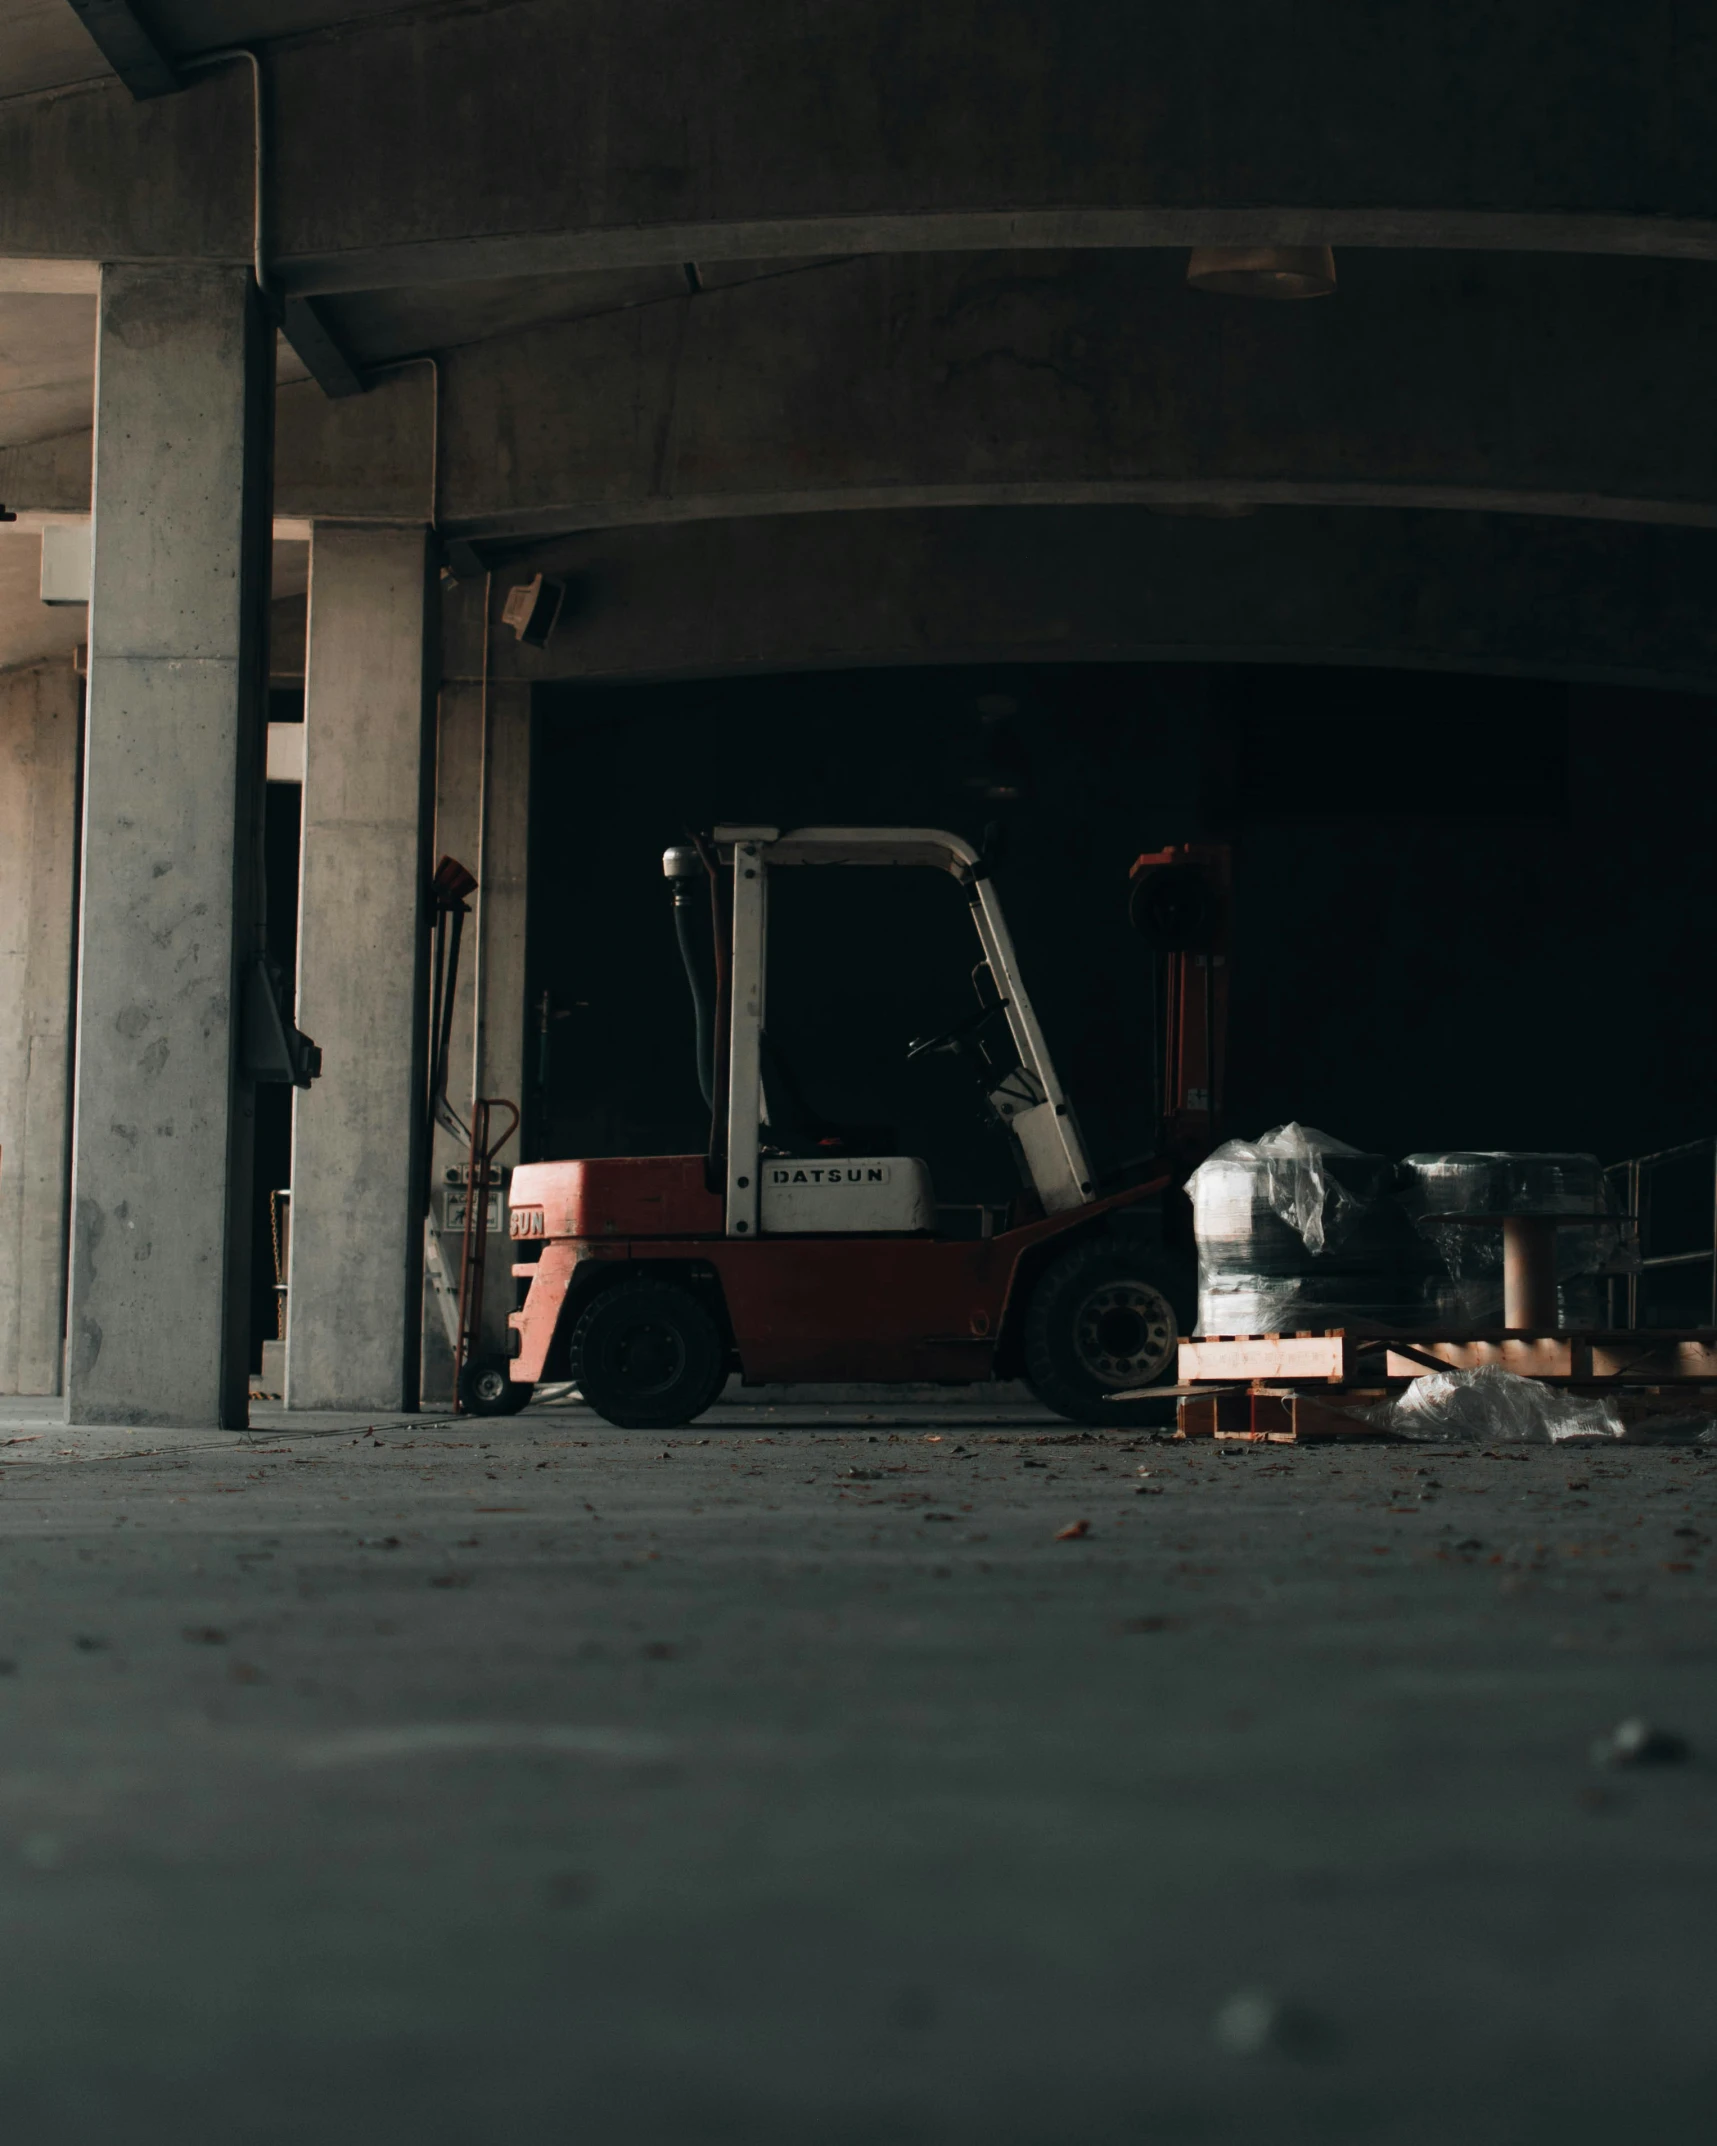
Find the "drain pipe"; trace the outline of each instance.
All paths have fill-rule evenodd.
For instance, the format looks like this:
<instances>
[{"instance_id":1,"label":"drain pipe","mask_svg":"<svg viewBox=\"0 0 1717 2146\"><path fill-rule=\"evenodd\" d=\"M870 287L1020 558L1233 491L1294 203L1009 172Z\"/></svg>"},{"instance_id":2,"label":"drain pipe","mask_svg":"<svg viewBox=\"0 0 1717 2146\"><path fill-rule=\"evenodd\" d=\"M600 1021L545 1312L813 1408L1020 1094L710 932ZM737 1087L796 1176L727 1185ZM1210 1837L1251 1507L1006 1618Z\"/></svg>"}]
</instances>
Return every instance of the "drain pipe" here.
<instances>
[{"instance_id":1,"label":"drain pipe","mask_svg":"<svg viewBox=\"0 0 1717 2146\"><path fill-rule=\"evenodd\" d=\"M268 146L265 113L265 89L260 56L248 47L229 47L208 52L174 62L184 72L236 61L247 62L251 71L253 91L253 273L259 292L273 304L276 295L271 291L266 276L265 213Z\"/></svg>"}]
</instances>

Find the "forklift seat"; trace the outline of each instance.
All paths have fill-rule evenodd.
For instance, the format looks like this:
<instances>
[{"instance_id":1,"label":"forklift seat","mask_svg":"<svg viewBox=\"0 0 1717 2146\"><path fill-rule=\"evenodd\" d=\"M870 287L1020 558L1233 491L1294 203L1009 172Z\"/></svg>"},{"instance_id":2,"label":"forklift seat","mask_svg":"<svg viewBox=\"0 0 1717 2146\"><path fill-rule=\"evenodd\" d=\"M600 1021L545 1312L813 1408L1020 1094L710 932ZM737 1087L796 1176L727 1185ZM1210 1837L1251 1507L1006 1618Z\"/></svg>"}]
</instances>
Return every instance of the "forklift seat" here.
<instances>
[{"instance_id":1,"label":"forklift seat","mask_svg":"<svg viewBox=\"0 0 1717 2146\"><path fill-rule=\"evenodd\" d=\"M840 1125L822 1115L808 1102L799 1081L780 1050L766 1032L759 1037L765 1105L769 1117L763 1133L762 1155L770 1157L885 1157L895 1154L900 1140L896 1128L877 1124Z\"/></svg>"}]
</instances>

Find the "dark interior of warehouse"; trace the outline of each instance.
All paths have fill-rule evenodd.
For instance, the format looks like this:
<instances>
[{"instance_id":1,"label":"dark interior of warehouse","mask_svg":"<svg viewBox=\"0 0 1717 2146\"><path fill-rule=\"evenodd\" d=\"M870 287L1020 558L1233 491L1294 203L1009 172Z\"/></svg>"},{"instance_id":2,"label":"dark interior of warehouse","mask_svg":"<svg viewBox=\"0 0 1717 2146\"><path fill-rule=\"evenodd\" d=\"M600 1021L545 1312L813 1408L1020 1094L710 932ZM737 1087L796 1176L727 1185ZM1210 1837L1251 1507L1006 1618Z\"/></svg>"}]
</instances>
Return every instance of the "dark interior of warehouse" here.
<instances>
[{"instance_id":1,"label":"dark interior of warehouse","mask_svg":"<svg viewBox=\"0 0 1717 2146\"><path fill-rule=\"evenodd\" d=\"M1174 841L1226 840L1234 846L1233 990L1227 1115L1236 1131L1303 1118L1365 1149L1591 1148L1608 1160L1665 1147L1703 1123L1708 1015L1687 973L1687 923L1714 899L1713 861L1695 832L1717 733L1708 699L1463 674L1276 666L1061 665L835 673L553 691L538 707L529 1000L539 1024L524 1136L530 1155L683 1152L703 1137L685 987L659 879L658 856L688 828L759 819L785 826L853 821L1001 831L1013 927L1094 1147L1110 1166L1148 1149L1154 1130L1149 954L1126 922L1125 871L1136 855ZM770 1030L788 1056L817 1066L822 1111L900 1125L908 1149L945 1145L965 1125L954 1198L994 1197L1012 1165L987 1139L954 1068L908 1069L907 1042L960 1010L964 920L941 886L855 887L831 879L789 891L773 949L784 1003ZM539 1047L542 994L552 1006L547 1055Z\"/></svg>"}]
</instances>

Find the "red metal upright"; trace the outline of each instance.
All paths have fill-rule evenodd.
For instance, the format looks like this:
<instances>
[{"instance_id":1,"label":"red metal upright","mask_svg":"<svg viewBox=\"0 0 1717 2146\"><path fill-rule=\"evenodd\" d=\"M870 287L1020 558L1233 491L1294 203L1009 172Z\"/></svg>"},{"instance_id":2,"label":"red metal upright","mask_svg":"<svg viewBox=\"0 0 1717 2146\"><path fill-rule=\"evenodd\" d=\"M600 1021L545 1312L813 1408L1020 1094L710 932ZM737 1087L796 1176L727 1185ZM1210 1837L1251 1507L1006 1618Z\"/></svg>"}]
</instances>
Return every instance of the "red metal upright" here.
<instances>
[{"instance_id":1,"label":"red metal upright","mask_svg":"<svg viewBox=\"0 0 1717 2146\"><path fill-rule=\"evenodd\" d=\"M1138 857L1131 868L1130 919L1162 963L1157 986L1161 1075L1160 1113L1162 1150L1185 1172L1206 1156L1220 1137L1228 1012L1232 852L1227 844L1176 844Z\"/></svg>"}]
</instances>

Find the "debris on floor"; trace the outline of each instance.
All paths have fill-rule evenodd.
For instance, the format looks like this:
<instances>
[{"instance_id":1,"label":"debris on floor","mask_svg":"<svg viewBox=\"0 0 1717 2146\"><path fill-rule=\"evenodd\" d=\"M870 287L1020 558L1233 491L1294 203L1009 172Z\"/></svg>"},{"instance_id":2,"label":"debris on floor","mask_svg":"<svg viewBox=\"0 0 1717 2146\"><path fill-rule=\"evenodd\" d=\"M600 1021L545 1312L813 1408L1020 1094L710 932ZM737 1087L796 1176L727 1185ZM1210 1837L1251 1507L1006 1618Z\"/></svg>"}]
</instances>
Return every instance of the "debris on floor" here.
<instances>
[{"instance_id":1,"label":"debris on floor","mask_svg":"<svg viewBox=\"0 0 1717 2146\"><path fill-rule=\"evenodd\" d=\"M1595 1741L1591 1748L1592 1763L1606 1766L1637 1766L1682 1763L1691 1757L1691 1749L1686 1739L1674 1733L1655 1728L1640 1717L1629 1717L1606 1736Z\"/></svg>"},{"instance_id":2,"label":"debris on floor","mask_svg":"<svg viewBox=\"0 0 1717 2146\"><path fill-rule=\"evenodd\" d=\"M1211 2026L1216 2044L1232 2056L1255 2057L1274 2055L1303 2056L1314 2054L1327 2037L1311 2014L1266 1991L1246 1990L1235 1993L1219 2007Z\"/></svg>"}]
</instances>

